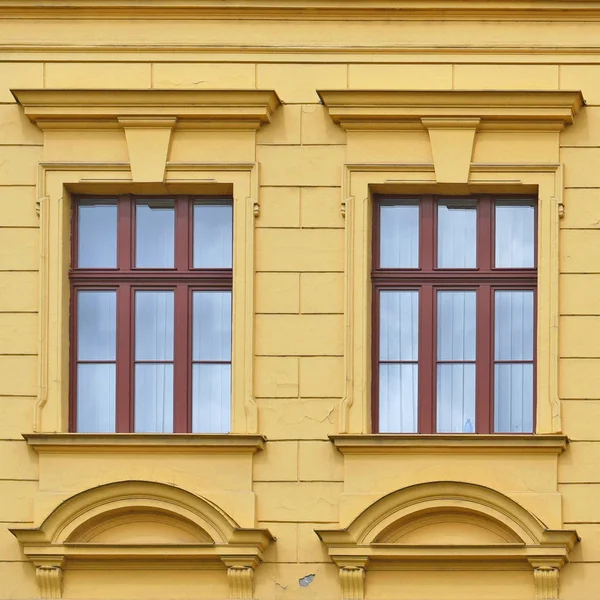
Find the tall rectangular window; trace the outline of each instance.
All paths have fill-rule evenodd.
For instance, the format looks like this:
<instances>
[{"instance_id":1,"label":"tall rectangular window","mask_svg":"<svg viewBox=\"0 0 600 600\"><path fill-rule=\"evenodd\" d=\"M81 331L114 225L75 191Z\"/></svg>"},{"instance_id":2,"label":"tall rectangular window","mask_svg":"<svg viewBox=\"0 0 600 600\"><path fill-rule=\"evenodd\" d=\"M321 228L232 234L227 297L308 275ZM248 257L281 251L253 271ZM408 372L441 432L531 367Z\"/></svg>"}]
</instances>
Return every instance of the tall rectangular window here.
<instances>
[{"instance_id":1,"label":"tall rectangular window","mask_svg":"<svg viewBox=\"0 0 600 600\"><path fill-rule=\"evenodd\" d=\"M373 430L384 433L525 433L535 431L535 305L537 278L536 259L536 205L534 199L517 197L394 197L378 197L374 204L373 291Z\"/></svg>"},{"instance_id":2,"label":"tall rectangular window","mask_svg":"<svg viewBox=\"0 0 600 600\"><path fill-rule=\"evenodd\" d=\"M181 432L218 433L230 431L231 408L232 231L233 213L231 198L198 198L190 196L144 197L126 195L112 198L77 198L74 203L71 284L71 431L162 433Z\"/></svg>"}]
</instances>

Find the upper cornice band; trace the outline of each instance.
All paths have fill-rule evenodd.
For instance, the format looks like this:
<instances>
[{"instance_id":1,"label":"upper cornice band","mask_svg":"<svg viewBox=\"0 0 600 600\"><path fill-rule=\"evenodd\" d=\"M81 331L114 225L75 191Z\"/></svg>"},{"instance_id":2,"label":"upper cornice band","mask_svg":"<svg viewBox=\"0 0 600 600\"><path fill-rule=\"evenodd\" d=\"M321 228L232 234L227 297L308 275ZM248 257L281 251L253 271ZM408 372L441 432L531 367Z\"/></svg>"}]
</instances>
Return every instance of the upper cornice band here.
<instances>
[{"instance_id":1,"label":"upper cornice band","mask_svg":"<svg viewBox=\"0 0 600 600\"><path fill-rule=\"evenodd\" d=\"M568 20L583 19L600 19L600 0L220 0L0 0L0 12L6 17L32 18L66 16L74 18L129 16L140 18L165 18L287 18L306 19L323 18L354 18L417 19L424 18L437 20L450 18L468 20L472 19L491 18L499 20L528 19L532 20L545 19Z\"/></svg>"}]
</instances>

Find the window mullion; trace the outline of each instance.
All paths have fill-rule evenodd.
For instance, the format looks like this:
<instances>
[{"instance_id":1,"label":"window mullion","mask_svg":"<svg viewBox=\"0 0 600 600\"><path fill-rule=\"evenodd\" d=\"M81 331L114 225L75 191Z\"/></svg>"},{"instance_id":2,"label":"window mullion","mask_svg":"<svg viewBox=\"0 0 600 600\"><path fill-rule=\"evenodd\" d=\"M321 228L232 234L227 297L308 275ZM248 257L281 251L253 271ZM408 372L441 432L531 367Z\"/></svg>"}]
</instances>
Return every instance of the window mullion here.
<instances>
[{"instance_id":1,"label":"window mullion","mask_svg":"<svg viewBox=\"0 0 600 600\"><path fill-rule=\"evenodd\" d=\"M134 368L132 351L134 342L132 288L131 284L124 284L117 287L117 338L116 361L116 432L121 433L131 432L133 428L133 400L134 396L132 383L133 379L132 375Z\"/></svg>"},{"instance_id":2,"label":"window mullion","mask_svg":"<svg viewBox=\"0 0 600 600\"><path fill-rule=\"evenodd\" d=\"M492 305L492 287L488 285L480 285L477 294L476 346L476 433L490 433L492 429L492 401L493 362L492 358L493 352L493 329L494 325Z\"/></svg>"},{"instance_id":3,"label":"window mullion","mask_svg":"<svg viewBox=\"0 0 600 600\"><path fill-rule=\"evenodd\" d=\"M132 267L133 245L134 236L133 233L133 210L134 202L130 195L121 195L118 199L118 214L117 237L117 266L120 271L131 271Z\"/></svg>"},{"instance_id":4,"label":"window mullion","mask_svg":"<svg viewBox=\"0 0 600 600\"><path fill-rule=\"evenodd\" d=\"M478 219L477 223L478 237L477 267L480 272L485 271L491 271L493 264L493 251L494 247L493 222L493 202L492 198L488 196L484 196L479 201Z\"/></svg>"},{"instance_id":5,"label":"window mullion","mask_svg":"<svg viewBox=\"0 0 600 600\"><path fill-rule=\"evenodd\" d=\"M191 360L190 349L191 314L189 305L190 295L189 286L181 284L176 287L175 296L174 351L174 433L185 433L191 431L191 391L190 364Z\"/></svg>"},{"instance_id":6,"label":"window mullion","mask_svg":"<svg viewBox=\"0 0 600 600\"><path fill-rule=\"evenodd\" d=\"M418 433L433 433L435 418L435 369L434 310L434 288L430 285L425 285L420 288L419 317L419 331L418 394Z\"/></svg>"}]
</instances>

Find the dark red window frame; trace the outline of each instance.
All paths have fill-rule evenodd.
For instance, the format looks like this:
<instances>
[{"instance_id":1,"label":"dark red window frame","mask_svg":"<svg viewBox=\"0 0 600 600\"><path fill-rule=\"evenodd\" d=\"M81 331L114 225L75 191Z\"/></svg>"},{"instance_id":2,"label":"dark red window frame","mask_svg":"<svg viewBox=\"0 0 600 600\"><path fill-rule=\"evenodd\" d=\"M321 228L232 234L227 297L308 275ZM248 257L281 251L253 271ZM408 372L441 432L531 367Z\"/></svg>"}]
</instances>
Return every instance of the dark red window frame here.
<instances>
[{"instance_id":1,"label":"dark red window frame","mask_svg":"<svg viewBox=\"0 0 600 600\"><path fill-rule=\"evenodd\" d=\"M73 198L70 283L70 356L69 431L76 432L77 416L77 291L115 290L117 294L116 385L116 433L134 432L134 302L136 290L159 291L174 291L174 353L173 428L175 433L190 433L192 420L191 383L192 348L192 292L197 291L232 291L233 268L204 269L192 267L193 237L193 206L195 201L217 200L232 202L232 197L178 195L172 196L127 195L103 196L78 195ZM174 201L175 210L174 253L174 268L138 268L134 267L135 247L135 202L154 201L162 199ZM115 201L117 205L117 268L78 268L78 206L83 200Z\"/></svg>"},{"instance_id":2,"label":"dark red window frame","mask_svg":"<svg viewBox=\"0 0 600 600\"><path fill-rule=\"evenodd\" d=\"M418 411L418 433L427 434L436 433L436 333L437 329L435 299L437 290L476 291L476 414L475 433L492 433L494 429L493 399L494 385L494 290L528 290L534 292L533 391L533 423L535 428L537 370L536 365L537 306L537 197L505 195L500 196L482 195L459 197L430 195L420 196L375 195L373 210L372 269L372 432L379 432L379 291L384 290L411 290L419 292ZM437 202L459 200L477 200L477 268L437 268ZM494 234L494 208L496 199L533 202L535 207L534 228L534 268L494 268L495 239ZM419 200L419 268L380 268L380 207L384 201Z\"/></svg>"}]
</instances>

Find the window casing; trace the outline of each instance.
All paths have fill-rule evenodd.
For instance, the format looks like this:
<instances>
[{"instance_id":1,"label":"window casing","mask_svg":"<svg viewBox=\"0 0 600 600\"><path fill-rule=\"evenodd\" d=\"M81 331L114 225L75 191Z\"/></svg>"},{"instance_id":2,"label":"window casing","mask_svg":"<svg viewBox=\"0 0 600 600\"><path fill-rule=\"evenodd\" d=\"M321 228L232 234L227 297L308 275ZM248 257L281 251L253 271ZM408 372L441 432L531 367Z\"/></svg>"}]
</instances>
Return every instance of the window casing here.
<instances>
[{"instance_id":1,"label":"window casing","mask_svg":"<svg viewBox=\"0 0 600 600\"><path fill-rule=\"evenodd\" d=\"M373 240L372 423L375 433L527 433L535 430L537 238L536 201L533 197L487 196L465 198L434 196L408 197L377 196L374 203L373 220Z\"/></svg>"},{"instance_id":2,"label":"window casing","mask_svg":"<svg viewBox=\"0 0 600 600\"><path fill-rule=\"evenodd\" d=\"M190 432L223 433L231 430L231 391L232 199L225 197L172 196L168 197L122 195L117 197L74 197L72 225L71 311L70 430L88 432Z\"/></svg>"}]
</instances>

